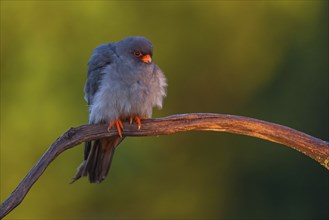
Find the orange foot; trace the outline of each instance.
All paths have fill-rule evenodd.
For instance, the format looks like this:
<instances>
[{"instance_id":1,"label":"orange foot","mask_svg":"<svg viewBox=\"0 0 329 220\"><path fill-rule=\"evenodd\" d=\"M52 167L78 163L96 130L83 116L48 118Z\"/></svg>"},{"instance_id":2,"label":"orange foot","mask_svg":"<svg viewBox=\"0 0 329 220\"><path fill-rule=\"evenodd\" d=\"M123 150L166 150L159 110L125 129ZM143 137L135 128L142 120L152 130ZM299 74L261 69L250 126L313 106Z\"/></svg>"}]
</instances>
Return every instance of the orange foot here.
<instances>
[{"instance_id":1,"label":"orange foot","mask_svg":"<svg viewBox=\"0 0 329 220\"><path fill-rule=\"evenodd\" d=\"M117 129L117 130L120 137L121 139L122 137L122 133L123 125L121 120L119 119L117 120L113 120L109 123L108 128L108 132L115 124Z\"/></svg>"},{"instance_id":2,"label":"orange foot","mask_svg":"<svg viewBox=\"0 0 329 220\"><path fill-rule=\"evenodd\" d=\"M138 126L138 131L141 127L141 120L146 119L146 117L132 116L130 116L130 124L132 124L133 120L135 120Z\"/></svg>"}]
</instances>

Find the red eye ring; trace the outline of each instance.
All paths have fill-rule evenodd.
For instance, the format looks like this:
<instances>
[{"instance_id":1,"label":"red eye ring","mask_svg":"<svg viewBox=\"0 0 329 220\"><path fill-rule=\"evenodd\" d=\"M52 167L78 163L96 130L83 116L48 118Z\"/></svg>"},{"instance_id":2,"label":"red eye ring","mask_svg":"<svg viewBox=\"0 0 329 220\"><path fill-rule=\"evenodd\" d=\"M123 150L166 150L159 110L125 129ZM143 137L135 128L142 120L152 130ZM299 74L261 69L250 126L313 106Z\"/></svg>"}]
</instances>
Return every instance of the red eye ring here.
<instances>
[{"instance_id":1,"label":"red eye ring","mask_svg":"<svg viewBox=\"0 0 329 220\"><path fill-rule=\"evenodd\" d=\"M142 57L143 56L142 52L138 51L134 51L133 53L135 57Z\"/></svg>"}]
</instances>

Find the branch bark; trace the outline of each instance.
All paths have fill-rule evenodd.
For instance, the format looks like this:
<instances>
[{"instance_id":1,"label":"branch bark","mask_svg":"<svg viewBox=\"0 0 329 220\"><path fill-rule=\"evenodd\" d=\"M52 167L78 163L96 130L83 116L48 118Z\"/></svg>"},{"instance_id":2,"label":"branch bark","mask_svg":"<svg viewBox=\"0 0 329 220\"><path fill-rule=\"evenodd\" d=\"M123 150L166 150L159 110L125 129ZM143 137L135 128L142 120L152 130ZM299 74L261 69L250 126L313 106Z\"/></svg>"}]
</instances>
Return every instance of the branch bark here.
<instances>
[{"instance_id":1,"label":"branch bark","mask_svg":"<svg viewBox=\"0 0 329 220\"><path fill-rule=\"evenodd\" d=\"M303 153L320 163L324 167L329 170L329 143L288 127L268 122L241 116L226 115L205 113L196 113L192 114L188 114L174 115L163 118L143 120L141 129L137 130L135 125L130 125L126 122L124 125L123 136L150 136L167 135L185 131L196 130L226 132L251 136L285 145ZM101 125L83 125L76 128L71 128L67 131L54 142L7 199L1 204L0 211L0 219L5 216L21 203L32 186L38 179L53 160L61 153L83 142L106 137L117 135L117 131L114 129L107 131L107 125L103 124Z\"/></svg>"}]
</instances>

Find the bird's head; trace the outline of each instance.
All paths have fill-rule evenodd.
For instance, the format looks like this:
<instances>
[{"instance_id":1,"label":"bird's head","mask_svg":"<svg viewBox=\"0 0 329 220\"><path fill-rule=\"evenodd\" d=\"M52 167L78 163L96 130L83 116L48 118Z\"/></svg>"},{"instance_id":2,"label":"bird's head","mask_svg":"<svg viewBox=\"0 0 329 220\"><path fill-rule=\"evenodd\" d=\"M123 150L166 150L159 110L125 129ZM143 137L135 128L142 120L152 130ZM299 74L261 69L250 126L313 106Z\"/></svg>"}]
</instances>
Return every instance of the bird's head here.
<instances>
[{"instance_id":1,"label":"bird's head","mask_svg":"<svg viewBox=\"0 0 329 220\"><path fill-rule=\"evenodd\" d=\"M141 62L147 64L148 64L152 63L152 59L153 49L152 43L147 39L144 37L136 36L132 36L134 37L128 37L122 40L117 43L117 47L116 49L118 54L127 58L135 60L137 62Z\"/></svg>"}]
</instances>

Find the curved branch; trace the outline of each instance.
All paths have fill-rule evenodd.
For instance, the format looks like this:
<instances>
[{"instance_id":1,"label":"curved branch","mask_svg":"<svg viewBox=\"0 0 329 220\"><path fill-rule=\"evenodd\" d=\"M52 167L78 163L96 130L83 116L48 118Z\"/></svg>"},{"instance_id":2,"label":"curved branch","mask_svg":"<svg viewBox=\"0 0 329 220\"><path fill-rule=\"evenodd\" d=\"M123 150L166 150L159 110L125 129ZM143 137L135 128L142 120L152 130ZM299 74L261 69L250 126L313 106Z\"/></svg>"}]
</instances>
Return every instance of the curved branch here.
<instances>
[{"instance_id":1,"label":"curved branch","mask_svg":"<svg viewBox=\"0 0 329 220\"><path fill-rule=\"evenodd\" d=\"M320 163L324 167L329 170L329 146L328 142L319 139L293 129L281 125L241 116L201 113L189 114L173 115L165 118L151 119L144 120L141 129L137 130L135 125L129 125L129 123L124 123L124 127L123 136L153 136L173 134L179 132L194 130L216 131L233 133L251 136L285 145L303 153ZM20 204L32 186L38 179L53 160L60 154L66 150L71 148L83 142L105 137L117 135L116 129L107 132L107 125L83 125L76 128L72 128L67 131L53 143L36 164L25 177L11 195L1 204L0 211L0 218L2 218Z\"/></svg>"}]
</instances>

